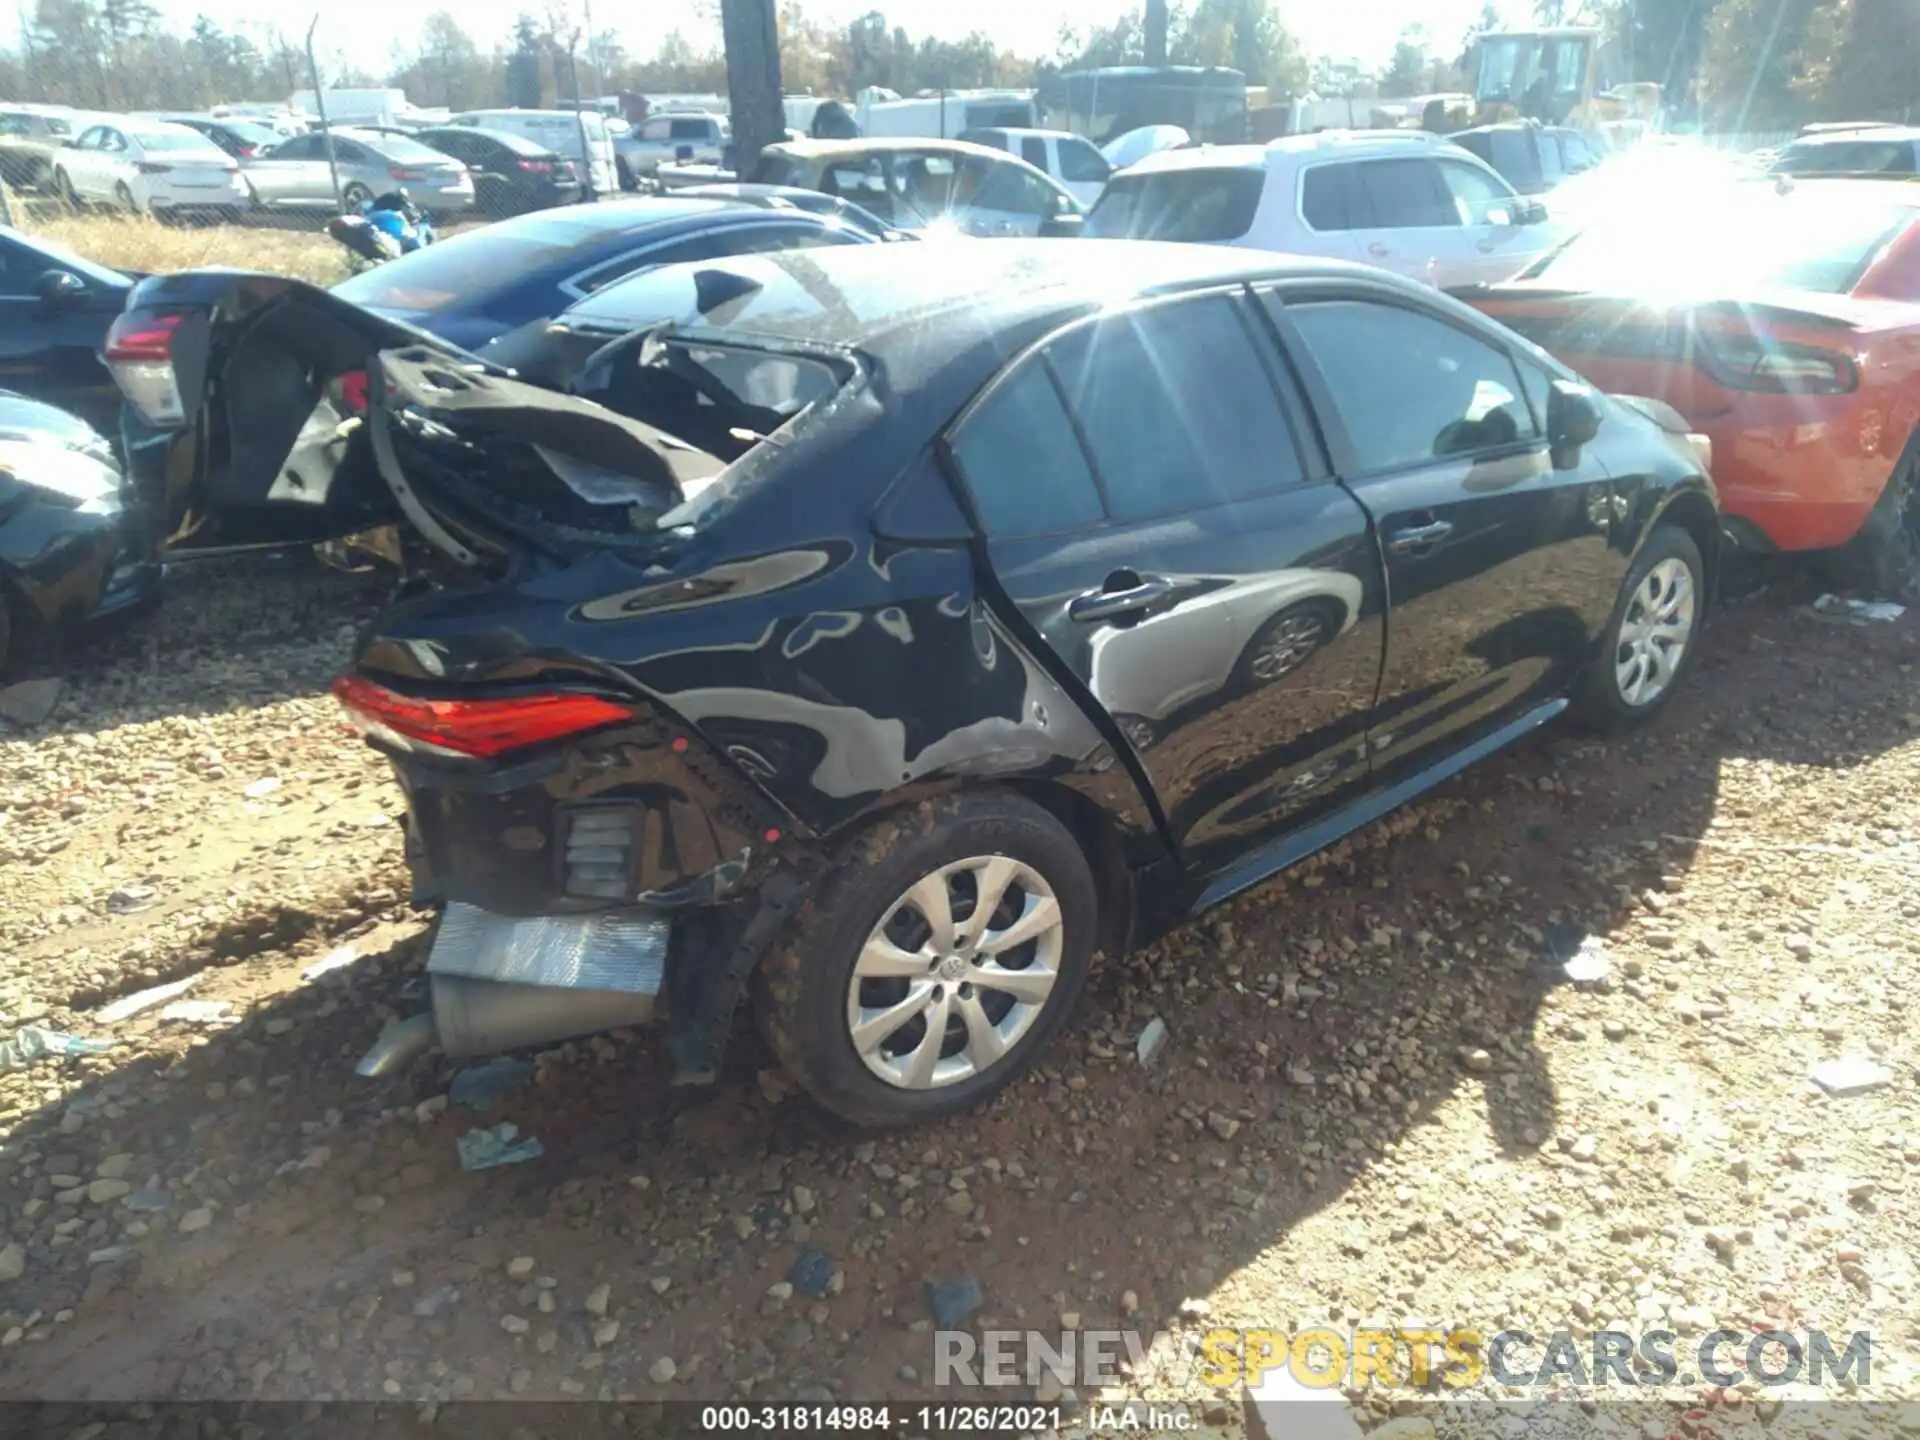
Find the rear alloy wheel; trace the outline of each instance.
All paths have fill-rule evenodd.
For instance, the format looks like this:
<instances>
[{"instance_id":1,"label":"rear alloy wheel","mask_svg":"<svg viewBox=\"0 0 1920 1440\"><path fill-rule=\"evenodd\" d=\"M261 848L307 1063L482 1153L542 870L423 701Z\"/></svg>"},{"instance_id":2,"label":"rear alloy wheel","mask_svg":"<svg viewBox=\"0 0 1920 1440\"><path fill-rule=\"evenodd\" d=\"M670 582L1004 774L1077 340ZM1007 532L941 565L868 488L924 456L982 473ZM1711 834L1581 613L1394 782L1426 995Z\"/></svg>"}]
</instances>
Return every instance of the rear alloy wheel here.
<instances>
[{"instance_id":1,"label":"rear alloy wheel","mask_svg":"<svg viewBox=\"0 0 1920 1440\"><path fill-rule=\"evenodd\" d=\"M1667 703L1693 659L1706 602L1705 567L1693 538L1676 526L1661 526L1650 537L1627 577L1588 683L1584 711L1589 722L1599 729L1619 729L1642 722Z\"/></svg>"},{"instance_id":2,"label":"rear alloy wheel","mask_svg":"<svg viewBox=\"0 0 1920 1440\"><path fill-rule=\"evenodd\" d=\"M1310 602L1292 607L1271 618L1255 635L1241 661L1243 684L1249 688L1281 679L1296 669L1327 643L1334 628L1323 605Z\"/></svg>"},{"instance_id":3,"label":"rear alloy wheel","mask_svg":"<svg viewBox=\"0 0 1920 1440\"><path fill-rule=\"evenodd\" d=\"M760 1021L780 1058L821 1105L844 1118L869 1127L899 1125L950 1113L977 1103L1023 1073L1063 1025L1081 992L1092 947L1098 905L1092 874L1077 841L1053 816L1015 795L978 791L945 797L877 824L856 841L759 974Z\"/></svg>"},{"instance_id":4,"label":"rear alloy wheel","mask_svg":"<svg viewBox=\"0 0 1920 1440\"><path fill-rule=\"evenodd\" d=\"M1920 454L1910 451L1893 472L1872 511L1853 540L1818 557L1823 580L1838 590L1863 592L1877 598L1904 600L1920 599Z\"/></svg>"},{"instance_id":5,"label":"rear alloy wheel","mask_svg":"<svg viewBox=\"0 0 1920 1440\"><path fill-rule=\"evenodd\" d=\"M114 201L117 210L137 214L140 208L136 199L129 186L124 181L116 184L114 195Z\"/></svg>"}]
</instances>

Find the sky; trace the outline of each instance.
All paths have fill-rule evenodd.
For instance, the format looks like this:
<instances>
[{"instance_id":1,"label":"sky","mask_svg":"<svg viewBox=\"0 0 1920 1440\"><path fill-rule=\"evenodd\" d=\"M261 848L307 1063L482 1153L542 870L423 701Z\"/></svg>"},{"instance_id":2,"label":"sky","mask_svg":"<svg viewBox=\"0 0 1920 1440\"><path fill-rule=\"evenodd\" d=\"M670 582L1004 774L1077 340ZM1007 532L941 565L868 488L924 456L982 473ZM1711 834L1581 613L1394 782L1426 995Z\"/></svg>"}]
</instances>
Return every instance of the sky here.
<instances>
[{"instance_id":1,"label":"sky","mask_svg":"<svg viewBox=\"0 0 1920 1440\"><path fill-rule=\"evenodd\" d=\"M1091 4L1086 0L973 0L967 6L932 0L802 0L807 15L824 23L843 23L876 8L912 34L956 38L979 28L1019 54L1051 55L1063 22L1083 29L1109 21L1119 7ZM541 16L555 10L578 17L590 0L386 0L325 0L316 39L321 56L338 55L375 72L386 68L396 44L410 49L417 40L419 22L435 8L451 8L484 49L507 34L523 9ZM1424 23L1441 49L1452 47L1479 15L1481 0L1279 0L1280 16L1309 52L1384 65L1403 26ZM625 6L614 0L600 0L591 17L597 30L619 29L632 53L649 54L663 35L677 26L695 46L718 45L717 23L700 18L718 8L685 0ZM255 0L158 0L164 20L184 29L199 12L227 26L259 32L264 8ZM303 5L275 5L271 22L293 35L302 34L313 13ZM1519 0L1495 0L1511 20L1522 20L1530 8Z\"/></svg>"}]
</instances>

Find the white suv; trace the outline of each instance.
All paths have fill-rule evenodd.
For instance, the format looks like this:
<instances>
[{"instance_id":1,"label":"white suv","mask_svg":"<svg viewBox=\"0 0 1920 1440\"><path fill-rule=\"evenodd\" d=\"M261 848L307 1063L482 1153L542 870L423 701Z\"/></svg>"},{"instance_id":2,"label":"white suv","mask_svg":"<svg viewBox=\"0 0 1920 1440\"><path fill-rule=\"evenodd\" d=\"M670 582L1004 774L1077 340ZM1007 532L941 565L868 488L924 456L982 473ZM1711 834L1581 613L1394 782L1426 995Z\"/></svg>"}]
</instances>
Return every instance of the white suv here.
<instances>
[{"instance_id":1,"label":"white suv","mask_svg":"<svg viewBox=\"0 0 1920 1440\"><path fill-rule=\"evenodd\" d=\"M1267 145L1209 146L1156 153L1114 176L1086 222L1084 235L1215 243L1342 259L1378 266L1443 288L1506 280L1563 238L1538 202L1525 200L1490 166L1442 137L1413 131L1338 131L1281 138Z\"/></svg>"}]
</instances>

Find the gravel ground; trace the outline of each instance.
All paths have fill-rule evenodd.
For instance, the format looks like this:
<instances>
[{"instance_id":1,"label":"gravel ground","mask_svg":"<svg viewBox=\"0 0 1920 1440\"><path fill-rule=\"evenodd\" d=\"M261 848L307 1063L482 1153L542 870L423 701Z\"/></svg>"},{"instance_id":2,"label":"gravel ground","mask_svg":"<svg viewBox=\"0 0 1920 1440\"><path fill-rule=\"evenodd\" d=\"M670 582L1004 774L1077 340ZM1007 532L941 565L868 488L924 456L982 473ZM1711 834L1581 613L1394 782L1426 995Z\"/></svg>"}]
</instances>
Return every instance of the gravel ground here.
<instances>
[{"instance_id":1,"label":"gravel ground","mask_svg":"<svg viewBox=\"0 0 1920 1440\"><path fill-rule=\"evenodd\" d=\"M481 1120L446 1100L451 1068L436 1057L380 1084L350 1072L385 1016L418 1007L427 918L406 907L395 791L382 764L344 732L324 688L375 591L298 563L255 561L182 573L164 615L69 660L62 703L41 728L0 738L1 1012L115 1046L0 1076L0 1398L668 1399L933 1398L927 1281L977 1281L976 1327L1165 1331L1121 1392L1190 1401L1222 1432L1244 1424L1238 1389L1208 1390L1192 1359L1205 1329L1426 1322L1491 1330L1871 1330L1873 1365L1846 1422L1890 1434L1893 1402L1918 1398L1920 1125L1912 1007L1920 966L1920 616L1858 629L1810 617L1789 587L1724 611L1690 690L1652 730L1607 744L1553 731L1153 948L1097 973L1080 1023L1037 1074L977 1115L880 1139L842 1131L789 1091L746 1028L713 1092L668 1092L648 1037L604 1037L540 1055L533 1083ZM1704 1434L1800 1393L1687 1383L1641 1394L1620 1432ZM1470 1428L1471 1410L1376 1387L1350 1416L1401 1438ZM455 1138L503 1118L542 1141L541 1160L463 1174ZM1811 1066L1849 1056L1885 1067L1877 1089L1835 1099L1810 1080ZM102 1019L113 1000L177 981L188 1011ZM1557 965L1585 932L1605 947L1590 978L1570 983ZM813 1300L786 1279L810 1251L828 1279ZM1171 1039L1143 1066L1134 1039L1157 1016ZM345 946L357 958L309 980L302 969ZM1507 1411L1504 1433L1547 1433Z\"/></svg>"}]
</instances>

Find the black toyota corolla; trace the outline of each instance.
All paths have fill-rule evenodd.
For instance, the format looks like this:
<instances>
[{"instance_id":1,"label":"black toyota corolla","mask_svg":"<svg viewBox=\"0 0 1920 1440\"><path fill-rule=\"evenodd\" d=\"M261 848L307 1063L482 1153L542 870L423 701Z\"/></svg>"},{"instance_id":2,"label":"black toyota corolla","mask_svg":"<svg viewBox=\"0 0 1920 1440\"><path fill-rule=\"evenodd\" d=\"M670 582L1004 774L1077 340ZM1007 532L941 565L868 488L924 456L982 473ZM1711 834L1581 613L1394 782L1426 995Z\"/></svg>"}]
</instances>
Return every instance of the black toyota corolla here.
<instances>
[{"instance_id":1,"label":"black toyota corolla","mask_svg":"<svg viewBox=\"0 0 1920 1440\"><path fill-rule=\"evenodd\" d=\"M822 1105L859 1123L894 1125L968 1106L1024 1071L1068 1019L1095 950L1120 951L1274 874L1570 709L1601 729L1643 721L1669 700L1698 648L1717 566L1719 521L1700 443L1665 406L1596 395L1543 352L1445 296L1374 270L1206 247L1011 242L818 250L673 267L638 278L561 316L532 382L427 344L320 291L263 277L173 276L127 324L173 335L182 358L127 377L135 403L158 389L198 425L175 472L209 504L407 517L439 569L370 626L336 692L405 787L417 898L445 908L430 960L434 1012L388 1031L361 1068L390 1074L436 1043L453 1056L532 1045L663 1015L677 1080L711 1079L736 1006L748 993L778 1054Z\"/></svg>"}]
</instances>

